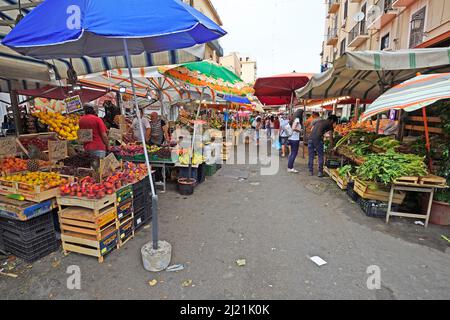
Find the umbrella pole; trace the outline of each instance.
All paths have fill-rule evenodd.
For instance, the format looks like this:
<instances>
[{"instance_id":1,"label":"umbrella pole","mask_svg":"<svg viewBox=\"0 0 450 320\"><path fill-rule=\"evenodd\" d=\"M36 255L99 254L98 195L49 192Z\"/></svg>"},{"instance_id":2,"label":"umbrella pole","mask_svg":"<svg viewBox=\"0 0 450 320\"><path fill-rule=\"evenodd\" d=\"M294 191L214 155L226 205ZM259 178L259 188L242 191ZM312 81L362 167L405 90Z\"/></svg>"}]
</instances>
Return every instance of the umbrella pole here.
<instances>
[{"instance_id":1,"label":"umbrella pole","mask_svg":"<svg viewBox=\"0 0 450 320\"><path fill-rule=\"evenodd\" d=\"M432 171L432 167L431 150L431 146L429 134L429 130L427 117L426 108L424 107L423 106L422 110L424 125L425 130L426 146L427 151L429 160L429 167L430 171Z\"/></svg>"},{"instance_id":2,"label":"umbrella pole","mask_svg":"<svg viewBox=\"0 0 450 320\"><path fill-rule=\"evenodd\" d=\"M201 106L205 88L203 88L201 93L200 100L198 107L194 124L194 128L191 146L190 158L189 162L188 173L188 178L191 179L192 169L192 161L194 153L194 145L196 133L196 128L197 124L195 123L198 119L200 112Z\"/></svg>"},{"instance_id":3,"label":"umbrella pole","mask_svg":"<svg viewBox=\"0 0 450 320\"><path fill-rule=\"evenodd\" d=\"M126 39L124 37L123 41L128 69L130 75L130 79L134 100L135 106L135 110L137 115L142 142L144 149L145 162L147 167L152 194L152 223L153 245L153 249L156 250L158 249L158 215L157 211L158 201L158 197L156 194L154 186L151 168L147 152L147 148L143 126L142 124L140 112L137 100L136 90L133 76L131 66L131 61L129 53Z\"/></svg>"}]
</instances>

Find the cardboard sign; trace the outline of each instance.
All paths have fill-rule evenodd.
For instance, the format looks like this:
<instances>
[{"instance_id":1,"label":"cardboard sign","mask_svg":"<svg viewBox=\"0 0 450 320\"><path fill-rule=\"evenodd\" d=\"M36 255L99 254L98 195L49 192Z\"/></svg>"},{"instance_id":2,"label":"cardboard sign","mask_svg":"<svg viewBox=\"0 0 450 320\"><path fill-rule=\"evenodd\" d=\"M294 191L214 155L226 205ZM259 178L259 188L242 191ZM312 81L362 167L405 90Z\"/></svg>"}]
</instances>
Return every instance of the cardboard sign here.
<instances>
[{"instance_id":1,"label":"cardboard sign","mask_svg":"<svg viewBox=\"0 0 450 320\"><path fill-rule=\"evenodd\" d=\"M91 129L79 129L78 132L78 141L82 143L91 142L93 139L93 130Z\"/></svg>"},{"instance_id":2,"label":"cardboard sign","mask_svg":"<svg viewBox=\"0 0 450 320\"><path fill-rule=\"evenodd\" d=\"M104 171L109 170L113 171L119 167L120 167L120 163L112 152L108 156L103 159L103 168L102 168Z\"/></svg>"},{"instance_id":3,"label":"cardboard sign","mask_svg":"<svg viewBox=\"0 0 450 320\"><path fill-rule=\"evenodd\" d=\"M119 126L120 130L122 133L123 134L127 133L127 126L126 119L124 115L120 115L119 118Z\"/></svg>"},{"instance_id":4,"label":"cardboard sign","mask_svg":"<svg viewBox=\"0 0 450 320\"><path fill-rule=\"evenodd\" d=\"M68 155L68 150L67 141L53 141L49 140L48 142L49 150L49 159L50 161L55 160L55 161L63 159L67 157Z\"/></svg>"},{"instance_id":5,"label":"cardboard sign","mask_svg":"<svg viewBox=\"0 0 450 320\"><path fill-rule=\"evenodd\" d=\"M112 140L121 141L122 139L122 131L120 129L112 128L109 131L109 138Z\"/></svg>"},{"instance_id":6,"label":"cardboard sign","mask_svg":"<svg viewBox=\"0 0 450 320\"><path fill-rule=\"evenodd\" d=\"M16 155L17 151L16 142L16 138L14 137L9 137L5 138L1 138L0 141L0 155L3 156Z\"/></svg>"},{"instance_id":7,"label":"cardboard sign","mask_svg":"<svg viewBox=\"0 0 450 320\"><path fill-rule=\"evenodd\" d=\"M77 96L70 97L64 100L66 104L66 110L68 114L83 110L83 107L82 102L80 96L77 95Z\"/></svg>"}]
</instances>

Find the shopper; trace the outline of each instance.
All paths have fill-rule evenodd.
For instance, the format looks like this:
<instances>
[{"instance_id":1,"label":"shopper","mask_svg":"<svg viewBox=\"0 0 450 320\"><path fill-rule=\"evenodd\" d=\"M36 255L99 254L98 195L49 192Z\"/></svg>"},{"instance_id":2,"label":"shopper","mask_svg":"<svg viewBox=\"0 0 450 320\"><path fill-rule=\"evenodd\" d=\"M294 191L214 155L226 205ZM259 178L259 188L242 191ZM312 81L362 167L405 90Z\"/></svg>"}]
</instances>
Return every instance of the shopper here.
<instances>
[{"instance_id":1,"label":"shopper","mask_svg":"<svg viewBox=\"0 0 450 320\"><path fill-rule=\"evenodd\" d=\"M289 121L286 116L286 115L283 114L280 119L280 135L279 140L281 147L281 157L286 157L286 149L288 148L288 144L289 134L287 130L286 129L287 126L289 126Z\"/></svg>"},{"instance_id":2,"label":"shopper","mask_svg":"<svg viewBox=\"0 0 450 320\"><path fill-rule=\"evenodd\" d=\"M79 125L80 129L92 130L92 141L84 143L84 150L89 153L100 158L104 158L106 155L106 153L109 149L109 139L107 133L107 129L102 119L98 117L93 106L88 104L83 107L85 115L82 116L79 121Z\"/></svg>"},{"instance_id":3,"label":"shopper","mask_svg":"<svg viewBox=\"0 0 450 320\"><path fill-rule=\"evenodd\" d=\"M170 142L168 130L168 126L165 121L159 118L158 113L154 112L151 114L150 129L150 144L160 146L165 142Z\"/></svg>"},{"instance_id":4,"label":"shopper","mask_svg":"<svg viewBox=\"0 0 450 320\"><path fill-rule=\"evenodd\" d=\"M144 108L143 109L140 105L140 116L143 129L144 130L145 142L148 143L150 138L150 123L148 119L145 115ZM137 116L136 116L132 123L133 135L135 140L141 142L142 142L142 139L140 131L139 120Z\"/></svg>"},{"instance_id":5,"label":"shopper","mask_svg":"<svg viewBox=\"0 0 450 320\"><path fill-rule=\"evenodd\" d=\"M262 118L259 116L257 116L254 123L255 127L255 133L256 145L259 145L260 141L260 131L262 127L262 122L263 124Z\"/></svg>"},{"instance_id":6,"label":"shopper","mask_svg":"<svg viewBox=\"0 0 450 320\"><path fill-rule=\"evenodd\" d=\"M291 127L292 133L288 139L291 150L288 161L288 172L292 173L296 173L300 172L294 169L294 165L296 158L298 154L300 142L300 136L302 128L303 111L299 109L295 113L289 123L290 129Z\"/></svg>"},{"instance_id":7,"label":"shopper","mask_svg":"<svg viewBox=\"0 0 450 320\"><path fill-rule=\"evenodd\" d=\"M338 123L338 119L335 115L331 115L325 120L321 120L315 123L308 140L308 147L309 161L308 163L310 175L314 175L314 161L316 151L318 156L318 161L319 171L318 176L323 178L324 152L324 145L323 138L326 132L331 131L331 145L333 145L333 134L334 126Z\"/></svg>"}]
</instances>

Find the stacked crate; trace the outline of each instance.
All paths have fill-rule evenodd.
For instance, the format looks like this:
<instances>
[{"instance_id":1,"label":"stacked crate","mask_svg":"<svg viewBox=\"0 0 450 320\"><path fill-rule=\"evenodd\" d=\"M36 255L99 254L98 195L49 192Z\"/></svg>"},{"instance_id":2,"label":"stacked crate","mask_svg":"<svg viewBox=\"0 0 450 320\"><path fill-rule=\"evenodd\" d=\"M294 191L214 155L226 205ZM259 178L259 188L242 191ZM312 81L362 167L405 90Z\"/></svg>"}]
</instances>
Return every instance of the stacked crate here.
<instances>
[{"instance_id":1,"label":"stacked crate","mask_svg":"<svg viewBox=\"0 0 450 320\"><path fill-rule=\"evenodd\" d=\"M134 219L134 230L135 232L141 229L143 226L151 221L152 214L151 210L152 206L152 196L150 182L148 176L137 183L133 184L133 197Z\"/></svg>"},{"instance_id":2,"label":"stacked crate","mask_svg":"<svg viewBox=\"0 0 450 320\"><path fill-rule=\"evenodd\" d=\"M90 200L72 199L64 197L58 198L59 212L59 219L61 231L61 237L64 253L73 252L97 257L100 263L104 262L104 257L114 249L119 247L118 224L116 201L116 195L114 194L106 197L101 200Z\"/></svg>"},{"instance_id":3,"label":"stacked crate","mask_svg":"<svg viewBox=\"0 0 450 320\"><path fill-rule=\"evenodd\" d=\"M117 191L116 195L117 197L117 226L119 241L120 246L124 245L127 241L134 237L134 218L133 195L133 188L131 184Z\"/></svg>"},{"instance_id":4,"label":"stacked crate","mask_svg":"<svg viewBox=\"0 0 450 320\"><path fill-rule=\"evenodd\" d=\"M28 262L34 262L44 257L57 249L58 245L53 219L52 212L50 212L26 221L22 221L4 218L0 218L0 225L2 241L4 246L4 250Z\"/></svg>"}]
</instances>

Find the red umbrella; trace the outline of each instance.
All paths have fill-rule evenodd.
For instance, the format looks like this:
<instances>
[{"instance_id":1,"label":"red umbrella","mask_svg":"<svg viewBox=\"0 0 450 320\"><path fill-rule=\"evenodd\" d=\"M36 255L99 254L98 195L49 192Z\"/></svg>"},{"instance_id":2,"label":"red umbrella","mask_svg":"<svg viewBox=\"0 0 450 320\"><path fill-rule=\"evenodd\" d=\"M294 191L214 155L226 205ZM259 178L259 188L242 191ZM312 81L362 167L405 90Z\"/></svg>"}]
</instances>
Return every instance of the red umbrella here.
<instances>
[{"instance_id":1,"label":"red umbrella","mask_svg":"<svg viewBox=\"0 0 450 320\"><path fill-rule=\"evenodd\" d=\"M295 91L305 86L313 75L308 73L299 73L293 72L293 73L277 75L269 77L258 78L254 86L255 94L262 103L266 105L284 105L293 103L295 95Z\"/></svg>"}]
</instances>

